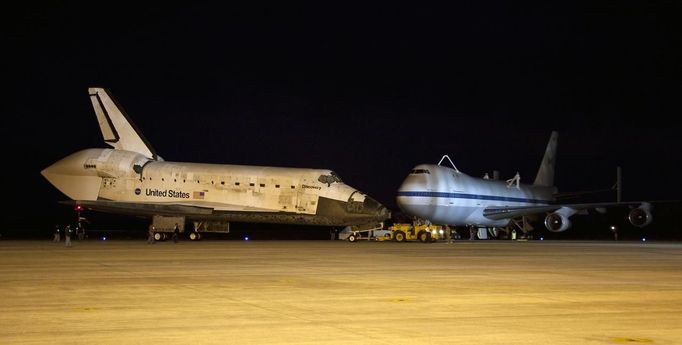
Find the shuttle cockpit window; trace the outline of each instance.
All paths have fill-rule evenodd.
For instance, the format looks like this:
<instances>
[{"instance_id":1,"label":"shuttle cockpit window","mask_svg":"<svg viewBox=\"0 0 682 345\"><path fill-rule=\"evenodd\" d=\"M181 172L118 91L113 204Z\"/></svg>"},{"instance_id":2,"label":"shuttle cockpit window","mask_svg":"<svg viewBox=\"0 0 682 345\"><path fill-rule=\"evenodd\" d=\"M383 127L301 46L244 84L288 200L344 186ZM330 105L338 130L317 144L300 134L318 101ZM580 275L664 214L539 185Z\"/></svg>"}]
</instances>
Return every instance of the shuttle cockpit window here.
<instances>
[{"instance_id":1,"label":"shuttle cockpit window","mask_svg":"<svg viewBox=\"0 0 682 345\"><path fill-rule=\"evenodd\" d=\"M341 179L336 173L332 172L328 175L321 175L318 179L318 181L322 183L326 183L329 187L332 183L342 183Z\"/></svg>"},{"instance_id":2,"label":"shuttle cockpit window","mask_svg":"<svg viewBox=\"0 0 682 345\"><path fill-rule=\"evenodd\" d=\"M411 173L412 174L430 174L429 170L425 169L413 169Z\"/></svg>"}]
</instances>

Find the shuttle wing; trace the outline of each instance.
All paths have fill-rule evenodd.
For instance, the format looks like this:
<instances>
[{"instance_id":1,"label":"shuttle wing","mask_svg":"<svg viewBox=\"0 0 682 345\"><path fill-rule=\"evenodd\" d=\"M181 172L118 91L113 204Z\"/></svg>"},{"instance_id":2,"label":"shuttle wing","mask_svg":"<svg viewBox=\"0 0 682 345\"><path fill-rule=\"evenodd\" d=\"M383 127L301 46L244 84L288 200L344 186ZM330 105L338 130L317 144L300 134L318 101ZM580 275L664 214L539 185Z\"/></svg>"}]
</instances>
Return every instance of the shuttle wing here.
<instances>
[{"instance_id":1,"label":"shuttle wing","mask_svg":"<svg viewBox=\"0 0 682 345\"><path fill-rule=\"evenodd\" d=\"M103 212L143 216L166 215L170 215L175 216L179 215L187 217L212 215L217 211L249 211L253 212L266 211L255 208L250 208L239 205L215 204L202 202L201 204L188 202L184 203L152 203L124 202L104 200L86 201L88 200L74 200L61 202L70 205L80 205L88 209Z\"/></svg>"}]
</instances>

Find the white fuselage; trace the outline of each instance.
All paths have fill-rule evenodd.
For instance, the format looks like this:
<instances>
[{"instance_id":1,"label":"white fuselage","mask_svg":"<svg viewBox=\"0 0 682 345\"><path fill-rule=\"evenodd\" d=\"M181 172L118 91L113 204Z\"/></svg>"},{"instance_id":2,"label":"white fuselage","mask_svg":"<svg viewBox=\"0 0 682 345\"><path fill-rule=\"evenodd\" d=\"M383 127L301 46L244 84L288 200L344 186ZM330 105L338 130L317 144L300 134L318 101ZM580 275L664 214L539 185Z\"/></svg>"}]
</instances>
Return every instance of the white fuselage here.
<instances>
[{"instance_id":1,"label":"white fuselage","mask_svg":"<svg viewBox=\"0 0 682 345\"><path fill-rule=\"evenodd\" d=\"M491 207L497 208L510 207L537 206L549 205L553 200L554 187L509 184L503 181L475 178L444 166L423 164L416 166L404 181L398 190L397 201L400 208L407 214L436 223L456 226L471 225L494 227L506 226L512 220L508 218L495 220L484 217L484 209Z\"/></svg>"},{"instance_id":2,"label":"white fuselage","mask_svg":"<svg viewBox=\"0 0 682 345\"><path fill-rule=\"evenodd\" d=\"M168 204L208 209L212 212L205 217L241 221L259 221L327 225L349 225L383 220L390 214L381 204L343 182L331 170L170 162L149 159L138 153L123 150L103 149L87 149L68 156L43 171L43 175L70 198L83 201L92 200L147 204Z\"/></svg>"},{"instance_id":3,"label":"white fuselage","mask_svg":"<svg viewBox=\"0 0 682 345\"><path fill-rule=\"evenodd\" d=\"M87 149L71 154L40 172L52 184L82 207L101 211L151 217L174 217L200 221L224 223L234 221L343 226L368 226L372 228L390 216L390 212L376 201L342 182L331 170L170 162L162 160L139 130L105 88L91 87L88 91L104 141L114 149Z\"/></svg>"}]
</instances>

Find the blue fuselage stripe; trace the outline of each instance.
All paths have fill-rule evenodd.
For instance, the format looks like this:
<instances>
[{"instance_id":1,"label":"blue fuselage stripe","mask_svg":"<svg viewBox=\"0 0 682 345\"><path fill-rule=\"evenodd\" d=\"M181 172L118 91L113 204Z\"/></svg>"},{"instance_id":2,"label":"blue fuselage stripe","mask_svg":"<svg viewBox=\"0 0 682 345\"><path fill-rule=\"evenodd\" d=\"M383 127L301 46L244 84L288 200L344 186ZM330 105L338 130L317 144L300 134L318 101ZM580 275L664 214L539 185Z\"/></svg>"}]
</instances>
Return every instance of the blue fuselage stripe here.
<instances>
[{"instance_id":1,"label":"blue fuselage stripe","mask_svg":"<svg viewBox=\"0 0 682 345\"><path fill-rule=\"evenodd\" d=\"M553 200L525 199L527 198L510 197L489 195L485 195L461 193L435 192L416 191L404 191L398 192L397 196L410 197L432 197L439 198L462 199L488 200L493 201L519 202L523 203L540 204L552 204Z\"/></svg>"}]
</instances>

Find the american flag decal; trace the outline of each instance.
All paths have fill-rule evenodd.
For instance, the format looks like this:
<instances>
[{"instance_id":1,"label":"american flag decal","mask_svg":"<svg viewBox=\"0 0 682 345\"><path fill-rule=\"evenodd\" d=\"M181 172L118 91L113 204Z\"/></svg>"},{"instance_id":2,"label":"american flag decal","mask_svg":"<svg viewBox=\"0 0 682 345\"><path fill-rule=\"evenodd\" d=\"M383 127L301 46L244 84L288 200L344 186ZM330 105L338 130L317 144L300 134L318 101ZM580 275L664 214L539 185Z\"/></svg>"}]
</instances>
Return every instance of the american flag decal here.
<instances>
[{"instance_id":1,"label":"american flag decal","mask_svg":"<svg viewBox=\"0 0 682 345\"><path fill-rule=\"evenodd\" d=\"M193 198L196 199L204 199L205 193L206 192L200 191L197 191L193 192Z\"/></svg>"}]
</instances>

